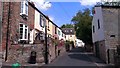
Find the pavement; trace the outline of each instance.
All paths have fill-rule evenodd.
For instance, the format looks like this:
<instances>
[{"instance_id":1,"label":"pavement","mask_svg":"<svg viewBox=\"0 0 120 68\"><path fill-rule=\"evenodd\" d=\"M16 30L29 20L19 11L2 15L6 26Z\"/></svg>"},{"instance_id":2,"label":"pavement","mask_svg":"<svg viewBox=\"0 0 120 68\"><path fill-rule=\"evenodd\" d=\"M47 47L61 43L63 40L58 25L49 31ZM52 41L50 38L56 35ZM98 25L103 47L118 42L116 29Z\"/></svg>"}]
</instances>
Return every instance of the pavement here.
<instances>
[{"instance_id":1,"label":"pavement","mask_svg":"<svg viewBox=\"0 0 120 68\"><path fill-rule=\"evenodd\" d=\"M34 64L30 64L26 63L27 64L21 64L21 65L25 66L21 68L115 68L114 65L110 65L105 63L105 62L94 56L94 54L90 52L84 52L86 51L82 48L73 48L75 49L70 50L72 51L66 52L62 55L61 55L58 57L52 62L51 63L46 65L47 64L37 64L39 63ZM9 67L1 67L4 68L11 68ZM12 65L8 63L8 65L6 66ZM6 65L4 62L3 65L5 64Z\"/></svg>"}]
</instances>

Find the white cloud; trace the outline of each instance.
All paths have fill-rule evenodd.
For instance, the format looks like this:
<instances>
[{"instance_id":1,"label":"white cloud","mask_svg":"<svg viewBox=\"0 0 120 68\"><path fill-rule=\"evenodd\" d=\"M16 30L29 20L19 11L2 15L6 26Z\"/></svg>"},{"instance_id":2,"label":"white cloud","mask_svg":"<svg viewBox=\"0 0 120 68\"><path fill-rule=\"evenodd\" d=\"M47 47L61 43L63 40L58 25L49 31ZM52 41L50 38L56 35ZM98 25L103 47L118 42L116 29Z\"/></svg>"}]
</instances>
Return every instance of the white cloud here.
<instances>
[{"instance_id":1,"label":"white cloud","mask_svg":"<svg viewBox=\"0 0 120 68\"><path fill-rule=\"evenodd\" d=\"M50 2L46 1L48 2L43 2L45 3L40 6L42 10L43 9L46 10L50 8L52 6Z\"/></svg>"},{"instance_id":2,"label":"white cloud","mask_svg":"<svg viewBox=\"0 0 120 68\"><path fill-rule=\"evenodd\" d=\"M80 0L81 5L86 6L92 6L96 4L97 2L101 2L101 0Z\"/></svg>"},{"instance_id":3,"label":"white cloud","mask_svg":"<svg viewBox=\"0 0 120 68\"><path fill-rule=\"evenodd\" d=\"M52 5L49 1L41 0L30 0L34 2L36 7L40 9L45 10L49 9Z\"/></svg>"}]
</instances>

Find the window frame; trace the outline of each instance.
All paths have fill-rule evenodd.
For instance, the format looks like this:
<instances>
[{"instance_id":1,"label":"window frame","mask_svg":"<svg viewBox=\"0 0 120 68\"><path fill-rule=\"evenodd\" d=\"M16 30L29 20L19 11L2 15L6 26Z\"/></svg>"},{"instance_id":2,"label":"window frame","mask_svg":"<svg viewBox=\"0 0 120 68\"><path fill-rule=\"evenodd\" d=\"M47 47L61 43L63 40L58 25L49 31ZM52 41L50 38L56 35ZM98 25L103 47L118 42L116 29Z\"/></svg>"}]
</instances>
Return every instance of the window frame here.
<instances>
[{"instance_id":1,"label":"window frame","mask_svg":"<svg viewBox=\"0 0 120 68\"><path fill-rule=\"evenodd\" d=\"M22 23L19 24L19 34L21 34L20 32L20 28L22 28L24 30L22 31L22 38L20 38L21 37L21 35L20 35L20 37L19 37L19 41L26 40L27 41L28 40L28 30L29 30L28 26ZM21 24L23 25L23 27L20 26ZM27 30L27 31L26 30ZM26 32L25 31L26 31ZM26 34L25 34L26 33ZM26 36L26 37L25 36Z\"/></svg>"},{"instance_id":2,"label":"window frame","mask_svg":"<svg viewBox=\"0 0 120 68\"><path fill-rule=\"evenodd\" d=\"M60 37L61 33L60 30L58 30L58 34Z\"/></svg>"},{"instance_id":3,"label":"window frame","mask_svg":"<svg viewBox=\"0 0 120 68\"><path fill-rule=\"evenodd\" d=\"M57 34L57 27L55 25L55 34Z\"/></svg>"},{"instance_id":4,"label":"window frame","mask_svg":"<svg viewBox=\"0 0 120 68\"><path fill-rule=\"evenodd\" d=\"M43 28L45 27L46 20L44 16L40 14L40 27L44 27Z\"/></svg>"},{"instance_id":5,"label":"window frame","mask_svg":"<svg viewBox=\"0 0 120 68\"><path fill-rule=\"evenodd\" d=\"M95 26L93 24L93 33L95 33Z\"/></svg>"},{"instance_id":6,"label":"window frame","mask_svg":"<svg viewBox=\"0 0 120 68\"><path fill-rule=\"evenodd\" d=\"M98 18L97 22L98 20L98 29L100 29L100 20Z\"/></svg>"},{"instance_id":7,"label":"window frame","mask_svg":"<svg viewBox=\"0 0 120 68\"><path fill-rule=\"evenodd\" d=\"M73 32L72 28L71 30L70 28L70 32Z\"/></svg>"},{"instance_id":8,"label":"window frame","mask_svg":"<svg viewBox=\"0 0 120 68\"><path fill-rule=\"evenodd\" d=\"M22 1L21 4L21 8L20 15L25 14L27 17L28 15L28 1L26 0L24 1Z\"/></svg>"}]
</instances>

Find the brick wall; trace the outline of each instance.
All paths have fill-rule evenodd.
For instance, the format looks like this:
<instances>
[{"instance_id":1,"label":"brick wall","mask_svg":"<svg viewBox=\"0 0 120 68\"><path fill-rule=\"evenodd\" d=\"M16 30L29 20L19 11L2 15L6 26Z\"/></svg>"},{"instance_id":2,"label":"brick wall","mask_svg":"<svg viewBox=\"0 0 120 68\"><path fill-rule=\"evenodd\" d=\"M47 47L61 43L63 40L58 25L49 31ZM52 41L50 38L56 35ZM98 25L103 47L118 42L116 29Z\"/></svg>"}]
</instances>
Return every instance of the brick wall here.
<instances>
[{"instance_id":1,"label":"brick wall","mask_svg":"<svg viewBox=\"0 0 120 68\"><path fill-rule=\"evenodd\" d=\"M28 19L26 20L25 20L20 16L20 12L21 4L20 2L11 2L10 5L10 10L9 25L9 42L11 45L12 41L17 41L19 38L19 23L26 23L24 24L28 25L29 29L33 29L34 25L34 10L30 5L28 9L29 9L28 15ZM3 35L3 43L2 41L3 48L5 48L6 42L7 27L8 21L8 15L9 7L9 3L5 2L7 3L4 3L4 7L3 18L3 25L2 23L3 27L3 31L2 29L3 33L2 31Z\"/></svg>"},{"instance_id":2,"label":"brick wall","mask_svg":"<svg viewBox=\"0 0 120 68\"><path fill-rule=\"evenodd\" d=\"M33 8L30 6L29 5L28 12L29 10L28 14L28 18L27 20L23 19L20 15L20 10L21 6L20 2L6 2L2 5L4 5L3 12L3 20L2 24L3 28L2 31L3 37L2 35L3 40L2 42L3 52L4 58L5 56L5 50L6 44L7 32L8 20L9 22L9 29L8 38L8 42L7 42L9 47L8 48L8 58L7 62L16 62L17 60L21 63L25 63L28 62L30 55L31 51L35 50L37 53L37 63L41 63L44 62L44 55L43 50L45 46L44 44L22 44L14 43L15 40L17 42L19 38L19 23L23 23L27 25L28 25L29 29L29 30L33 30L34 28L34 17L35 13L34 8ZM49 41L49 43L50 45L48 49L49 49L49 58L50 62L54 60L55 58L55 47L52 41ZM9 5L10 3L10 12L9 21L8 19ZM53 30L53 35L55 32L55 30ZM66 50L62 50L62 52L60 53L62 53ZM55 28L54 24L53 27L54 28ZM64 49L63 47L62 49ZM57 49L56 51L58 51Z\"/></svg>"},{"instance_id":3,"label":"brick wall","mask_svg":"<svg viewBox=\"0 0 120 68\"><path fill-rule=\"evenodd\" d=\"M2 39L3 37L2 42L2 48L5 55L6 40L7 36L7 32L8 20L9 22L9 26L8 39L8 43L7 41L8 45L8 52L10 48L11 50L13 45L15 47L20 47L18 43L14 43L15 41L18 42L19 36L19 23L23 23L27 25L28 25L29 29L33 29L34 25L34 10L30 5L28 9L29 9L28 15L28 19L26 20L24 19L20 16L21 4L20 2L4 2L3 5L4 9L3 7L3 16L2 21L3 19L2 26L3 26L2 29L2 36L3 34ZM10 6L10 10L9 9L9 4ZM10 15L9 17L8 19L8 15ZM10 12L9 14L9 10ZM8 56L9 58L9 55Z\"/></svg>"},{"instance_id":4,"label":"brick wall","mask_svg":"<svg viewBox=\"0 0 120 68\"><path fill-rule=\"evenodd\" d=\"M28 20L29 28L32 29L34 28L34 20L35 12L34 8L32 8L29 4L28 12L29 10L28 15Z\"/></svg>"},{"instance_id":5,"label":"brick wall","mask_svg":"<svg viewBox=\"0 0 120 68\"><path fill-rule=\"evenodd\" d=\"M7 26L8 22L7 24L8 20L8 7L9 3L5 2L7 3L3 3L3 8L4 6L3 10L3 14L2 23L2 46L3 48L1 49L5 49L6 42L6 38Z\"/></svg>"}]
</instances>

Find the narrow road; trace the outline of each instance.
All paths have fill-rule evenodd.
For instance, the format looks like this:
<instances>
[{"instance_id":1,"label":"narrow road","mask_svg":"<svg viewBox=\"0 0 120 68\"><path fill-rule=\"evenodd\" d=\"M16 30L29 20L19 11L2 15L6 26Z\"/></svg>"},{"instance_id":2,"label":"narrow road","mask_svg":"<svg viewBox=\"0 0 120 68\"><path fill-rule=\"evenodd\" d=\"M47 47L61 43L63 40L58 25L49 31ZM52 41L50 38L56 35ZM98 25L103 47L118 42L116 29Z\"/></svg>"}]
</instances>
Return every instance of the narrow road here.
<instances>
[{"instance_id":1,"label":"narrow road","mask_svg":"<svg viewBox=\"0 0 120 68\"><path fill-rule=\"evenodd\" d=\"M94 56L92 53L84 52L84 49L82 48L76 48L70 51L71 52L66 53L63 55L59 57L54 61L51 63L47 65L44 65L49 68L49 67L53 68L51 67L55 68L53 67L58 68L77 68L75 67L80 68L114 68L111 66L106 65L103 61L102 61Z\"/></svg>"},{"instance_id":2,"label":"narrow road","mask_svg":"<svg viewBox=\"0 0 120 68\"><path fill-rule=\"evenodd\" d=\"M34 64L30 66L23 66L20 68L116 68L114 66L106 64L101 60L94 56L93 53L85 52L83 48L75 48L69 52L65 53L66 54L61 55L51 63L46 65L40 66L42 65L36 65ZM12 68L9 66L4 66L6 67L1 67L4 68Z\"/></svg>"}]
</instances>

